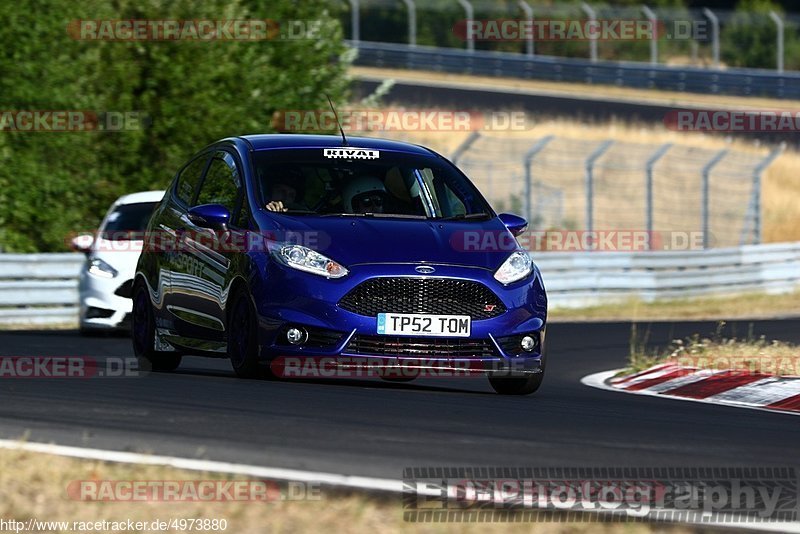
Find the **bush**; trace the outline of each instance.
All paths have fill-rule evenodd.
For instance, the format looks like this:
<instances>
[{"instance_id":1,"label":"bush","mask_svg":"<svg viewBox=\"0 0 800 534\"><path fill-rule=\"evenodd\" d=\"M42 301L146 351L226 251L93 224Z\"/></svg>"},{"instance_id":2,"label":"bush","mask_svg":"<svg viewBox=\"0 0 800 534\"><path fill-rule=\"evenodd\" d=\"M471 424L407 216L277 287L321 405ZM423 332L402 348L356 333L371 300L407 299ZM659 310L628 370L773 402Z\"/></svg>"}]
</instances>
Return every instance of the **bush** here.
<instances>
[{"instance_id":1,"label":"bush","mask_svg":"<svg viewBox=\"0 0 800 534\"><path fill-rule=\"evenodd\" d=\"M21 252L65 250L65 239L71 232L94 229L111 202L120 194L165 187L180 165L204 145L226 136L273 131L270 122L275 110L327 107L326 92L336 101L343 101L347 89L345 52L337 13L323 0L312 0L296 3L291 0L246 0L197 2L156 0L76 3L66 0L50 0L45 11L38 0L20 0L0 6L0 99L3 110L59 110L136 111L148 118L148 124L140 130L116 132L0 133L0 250ZM77 19L248 19L323 20L320 39L287 41L147 42L76 41L67 35L67 22Z\"/></svg>"},{"instance_id":2,"label":"bush","mask_svg":"<svg viewBox=\"0 0 800 534\"><path fill-rule=\"evenodd\" d=\"M769 16L770 10L782 15L783 11L780 6L770 0L741 0L730 20L724 23L720 31L721 41L721 53L723 61L731 66L772 69L776 69L777 37L777 27ZM791 23L785 20L784 39L784 59L785 69L792 70L800 68L800 42L797 35L797 28Z\"/></svg>"}]
</instances>

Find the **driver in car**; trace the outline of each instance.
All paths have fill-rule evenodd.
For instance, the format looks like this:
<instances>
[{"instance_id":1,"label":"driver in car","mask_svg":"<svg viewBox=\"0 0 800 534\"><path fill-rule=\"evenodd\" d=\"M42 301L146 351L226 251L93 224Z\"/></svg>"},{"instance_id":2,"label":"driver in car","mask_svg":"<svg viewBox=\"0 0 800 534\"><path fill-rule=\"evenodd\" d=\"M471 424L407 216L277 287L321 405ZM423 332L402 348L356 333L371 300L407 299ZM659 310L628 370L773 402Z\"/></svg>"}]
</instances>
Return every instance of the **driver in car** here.
<instances>
[{"instance_id":1,"label":"driver in car","mask_svg":"<svg viewBox=\"0 0 800 534\"><path fill-rule=\"evenodd\" d=\"M344 187L343 198L345 211L349 213L383 213L387 199L387 193L384 184L380 179L370 176L365 176L353 180Z\"/></svg>"}]
</instances>

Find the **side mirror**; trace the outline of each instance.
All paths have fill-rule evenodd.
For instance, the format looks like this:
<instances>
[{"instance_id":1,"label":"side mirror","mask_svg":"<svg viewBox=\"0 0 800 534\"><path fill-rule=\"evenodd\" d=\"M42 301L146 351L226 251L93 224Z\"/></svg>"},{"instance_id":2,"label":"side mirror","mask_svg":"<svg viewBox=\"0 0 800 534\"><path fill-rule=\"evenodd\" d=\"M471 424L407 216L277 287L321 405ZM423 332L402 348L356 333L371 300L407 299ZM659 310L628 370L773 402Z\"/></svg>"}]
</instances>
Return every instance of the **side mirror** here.
<instances>
[{"instance_id":1,"label":"side mirror","mask_svg":"<svg viewBox=\"0 0 800 534\"><path fill-rule=\"evenodd\" d=\"M225 230L230 219L230 211L224 206L220 204L204 204L189 209L187 216L190 221L196 225L205 228L217 230Z\"/></svg>"},{"instance_id":2,"label":"side mirror","mask_svg":"<svg viewBox=\"0 0 800 534\"><path fill-rule=\"evenodd\" d=\"M88 255L94 242L94 236L91 234L80 234L71 239L71 248L75 251L81 252Z\"/></svg>"},{"instance_id":3,"label":"side mirror","mask_svg":"<svg viewBox=\"0 0 800 534\"><path fill-rule=\"evenodd\" d=\"M507 213L503 213L498 215L499 218L508 229L515 237L520 235L527 229L528 225L527 220L519 216Z\"/></svg>"}]
</instances>

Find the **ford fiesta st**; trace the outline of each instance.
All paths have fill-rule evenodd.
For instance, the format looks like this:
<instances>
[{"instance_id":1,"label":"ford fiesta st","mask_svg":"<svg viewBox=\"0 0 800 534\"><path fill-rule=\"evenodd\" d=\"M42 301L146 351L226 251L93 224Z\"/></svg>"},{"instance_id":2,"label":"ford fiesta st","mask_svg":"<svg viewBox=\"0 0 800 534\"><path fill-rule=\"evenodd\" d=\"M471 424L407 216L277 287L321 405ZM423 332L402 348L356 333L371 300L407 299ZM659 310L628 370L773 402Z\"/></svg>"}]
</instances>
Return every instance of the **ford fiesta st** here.
<instances>
[{"instance_id":1,"label":"ford fiesta st","mask_svg":"<svg viewBox=\"0 0 800 534\"><path fill-rule=\"evenodd\" d=\"M254 377L267 374L277 358L328 358L345 363L364 359L389 369L411 359L423 368L468 368L486 374L494 390L503 394L529 394L539 389L545 369L546 294L538 269L514 237L526 229L526 220L510 214L497 215L467 177L445 158L425 147L385 140L328 136L275 134L224 138L200 151L179 170L151 218L133 284L132 342L137 357L154 371L177 369L184 354L229 358L237 376Z\"/></svg>"}]
</instances>

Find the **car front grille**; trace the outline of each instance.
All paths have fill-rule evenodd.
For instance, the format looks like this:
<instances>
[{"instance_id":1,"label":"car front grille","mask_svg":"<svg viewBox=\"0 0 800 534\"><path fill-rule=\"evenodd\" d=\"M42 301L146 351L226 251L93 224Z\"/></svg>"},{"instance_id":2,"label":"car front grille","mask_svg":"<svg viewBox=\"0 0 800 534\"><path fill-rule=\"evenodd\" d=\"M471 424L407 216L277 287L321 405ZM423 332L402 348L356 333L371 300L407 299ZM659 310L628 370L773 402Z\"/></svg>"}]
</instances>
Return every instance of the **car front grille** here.
<instances>
[{"instance_id":1,"label":"car front grille","mask_svg":"<svg viewBox=\"0 0 800 534\"><path fill-rule=\"evenodd\" d=\"M499 356L495 347L489 339L483 339L431 337L374 336L355 334L345 349L345 353L360 355L417 357L424 358L490 358Z\"/></svg>"},{"instance_id":2,"label":"car front grille","mask_svg":"<svg viewBox=\"0 0 800 534\"><path fill-rule=\"evenodd\" d=\"M361 283L345 295L339 302L339 306L348 311L362 315L375 317L380 313L410 313L456 315L466 315L476 320L492 318L500 315L507 310L498 297L487 287L481 283L467 280L435 278L399 278L374 278Z\"/></svg>"}]
</instances>

